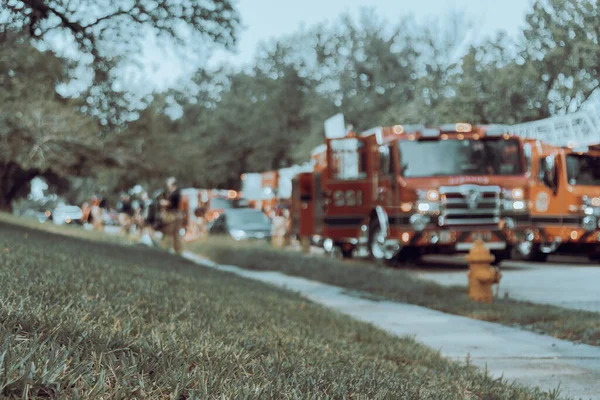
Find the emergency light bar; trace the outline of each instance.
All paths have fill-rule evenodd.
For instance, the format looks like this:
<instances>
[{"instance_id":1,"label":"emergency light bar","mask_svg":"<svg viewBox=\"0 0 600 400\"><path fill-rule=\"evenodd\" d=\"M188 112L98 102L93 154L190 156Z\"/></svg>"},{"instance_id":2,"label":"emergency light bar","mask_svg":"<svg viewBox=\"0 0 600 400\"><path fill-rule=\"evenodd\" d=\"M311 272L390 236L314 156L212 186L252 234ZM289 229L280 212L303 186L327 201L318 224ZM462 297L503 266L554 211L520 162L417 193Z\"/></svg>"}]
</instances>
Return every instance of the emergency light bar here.
<instances>
[{"instance_id":1,"label":"emergency light bar","mask_svg":"<svg viewBox=\"0 0 600 400\"><path fill-rule=\"evenodd\" d=\"M383 142L383 128L381 127L378 127L367 130L360 134L361 137L367 137L372 135L376 135L376 140L378 144L382 144Z\"/></svg>"},{"instance_id":2,"label":"emergency light bar","mask_svg":"<svg viewBox=\"0 0 600 400\"><path fill-rule=\"evenodd\" d=\"M571 151L578 153L585 153L589 151L589 147L587 146L580 146L582 147L577 147L571 148Z\"/></svg>"},{"instance_id":3,"label":"emergency light bar","mask_svg":"<svg viewBox=\"0 0 600 400\"><path fill-rule=\"evenodd\" d=\"M509 133L509 130L507 126L501 125L497 125L490 127L485 133L486 136L495 137L499 137L504 135L505 134Z\"/></svg>"},{"instance_id":4,"label":"emergency light bar","mask_svg":"<svg viewBox=\"0 0 600 400\"><path fill-rule=\"evenodd\" d=\"M403 132L406 133L413 133L420 132L424 130L425 130L425 125L419 124L413 124L409 125L403 125Z\"/></svg>"},{"instance_id":5,"label":"emergency light bar","mask_svg":"<svg viewBox=\"0 0 600 400\"><path fill-rule=\"evenodd\" d=\"M432 138L437 137L440 135L440 131L438 129L434 129L428 128L430 129L424 129L420 131L421 133L421 137L426 138Z\"/></svg>"},{"instance_id":6,"label":"emergency light bar","mask_svg":"<svg viewBox=\"0 0 600 400\"><path fill-rule=\"evenodd\" d=\"M472 130L472 125L467 123L457 123L455 124L444 124L440 126L440 130L443 132L451 132L466 133L470 133Z\"/></svg>"}]
</instances>

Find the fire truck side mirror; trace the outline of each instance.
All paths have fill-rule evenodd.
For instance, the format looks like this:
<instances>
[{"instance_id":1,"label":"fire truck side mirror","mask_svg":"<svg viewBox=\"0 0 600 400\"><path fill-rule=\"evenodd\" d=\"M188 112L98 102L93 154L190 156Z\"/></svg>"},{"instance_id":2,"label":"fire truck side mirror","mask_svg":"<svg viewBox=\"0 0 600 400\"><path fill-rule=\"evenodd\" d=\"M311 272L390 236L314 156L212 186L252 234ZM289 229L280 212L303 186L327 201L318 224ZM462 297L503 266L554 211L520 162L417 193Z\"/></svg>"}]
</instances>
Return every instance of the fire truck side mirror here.
<instances>
[{"instance_id":1,"label":"fire truck side mirror","mask_svg":"<svg viewBox=\"0 0 600 400\"><path fill-rule=\"evenodd\" d=\"M556 177L556 167L555 156L551 155L544 158L544 183L553 190L555 191L557 186Z\"/></svg>"}]
</instances>

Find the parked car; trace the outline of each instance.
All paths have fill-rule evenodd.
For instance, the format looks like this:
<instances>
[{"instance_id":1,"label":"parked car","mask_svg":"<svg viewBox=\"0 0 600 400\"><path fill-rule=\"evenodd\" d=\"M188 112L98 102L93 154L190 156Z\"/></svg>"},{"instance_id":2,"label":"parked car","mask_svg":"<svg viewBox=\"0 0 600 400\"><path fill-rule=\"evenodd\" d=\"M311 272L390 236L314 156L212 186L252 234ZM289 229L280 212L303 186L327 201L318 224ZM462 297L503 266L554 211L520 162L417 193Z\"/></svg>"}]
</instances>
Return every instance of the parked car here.
<instances>
[{"instance_id":1,"label":"parked car","mask_svg":"<svg viewBox=\"0 0 600 400\"><path fill-rule=\"evenodd\" d=\"M77 223L81 223L83 216L83 212L81 208L77 206L69 205L63 205L55 208L52 213L52 219L55 224L59 225Z\"/></svg>"},{"instance_id":2,"label":"parked car","mask_svg":"<svg viewBox=\"0 0 600 400\"><path fill-rule=\"evenodd\" d=\"M232 209L226 209L212 224L209 229L209 234L214 235L218 235L229 236L238 241L245 240L270 240L272 228L272 220L259 210L248 208L234 208Z\"/></svg>"}]
</instances>

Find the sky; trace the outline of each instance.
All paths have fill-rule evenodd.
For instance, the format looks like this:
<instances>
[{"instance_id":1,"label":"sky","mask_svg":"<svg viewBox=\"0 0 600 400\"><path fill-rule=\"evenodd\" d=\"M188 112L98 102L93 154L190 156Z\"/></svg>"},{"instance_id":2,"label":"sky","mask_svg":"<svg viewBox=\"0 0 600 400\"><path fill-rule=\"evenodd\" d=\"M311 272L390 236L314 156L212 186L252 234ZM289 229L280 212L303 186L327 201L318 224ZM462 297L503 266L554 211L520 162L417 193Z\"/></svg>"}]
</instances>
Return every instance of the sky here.
<instances>
[{"instance_id":1,"label":"sky","mask_svg":"<svg viewBox=\"0 0 600 400\"><path fill-rule=\"evenodd\" d=\"M483 36L493 36L498 30L504 30L511 35L516 35L524 23L524 18L531 5L531 0L364 0L236 0L245 30L241 33L238 48L238 54L218 54L215 58L239 64L251 62L259 42L293 33L303 26L307 28L323 21L333 22L342 14L347 12L356 17L362 8L373 8L379 16L383 16L392 23L407 15L414 15L417 21L427 20L431 17L442 18L453 10L462 11L474 20L478 27L477 34Z\"/></svg>"},{"instance_id":2,"label":"sky","mask_svg":"<svg viewBox=\"0 0 600 400\"><path fill-rule=\"evenodd\" d=\"M473 41L492 36L502 29L512 36L517 35L525 20L525 16L531 7L531 0L347 0L234 0L242 19L243 28L239 35L236 53L217 51L207 63L213 66L226 62L238 66L242 66L251 62L260 43L291 34L303 28L307 29L314 25L325 21L334 22L342 14L347 12L354 16L358 16L363 8L373 8L379 16L383 16L392 24L407 15L413 15L418 23L433 18L442 18L453 11L462 11L477 24L473 32ZM144 75L146 82L151 81L156 89L163 90L171 86L180 78L184 78L193 72L195 68L189 60L183 61L172 54L167 54L156 50L155 46L147 46L146 53L143 57L146 68ZM130 80L135 81L135 77L131 75Z\"/></svg>"}]
</instances>

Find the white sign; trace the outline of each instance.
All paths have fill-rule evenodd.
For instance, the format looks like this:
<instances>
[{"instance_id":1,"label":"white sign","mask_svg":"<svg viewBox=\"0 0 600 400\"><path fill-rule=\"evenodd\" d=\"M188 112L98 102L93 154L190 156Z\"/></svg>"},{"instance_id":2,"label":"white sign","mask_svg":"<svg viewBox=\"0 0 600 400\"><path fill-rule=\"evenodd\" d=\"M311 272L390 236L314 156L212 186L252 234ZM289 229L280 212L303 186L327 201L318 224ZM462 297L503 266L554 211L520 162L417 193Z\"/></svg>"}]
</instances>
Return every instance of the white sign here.
<instances>
[{"instance_id":1,"label":"white sign","mask_svg":"<svg viewBox=\"0 0 600 400\"><path fill-rule=\"evenodd\" d=\"M344 115L340 113L330 118L325 121L325 134L326 138L331 139L338 138L342 138L346 136L346 128L345 124Z\"/></svg>"}]
</instances>

